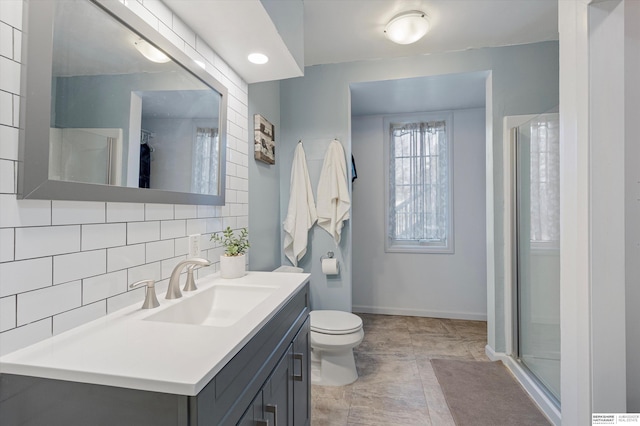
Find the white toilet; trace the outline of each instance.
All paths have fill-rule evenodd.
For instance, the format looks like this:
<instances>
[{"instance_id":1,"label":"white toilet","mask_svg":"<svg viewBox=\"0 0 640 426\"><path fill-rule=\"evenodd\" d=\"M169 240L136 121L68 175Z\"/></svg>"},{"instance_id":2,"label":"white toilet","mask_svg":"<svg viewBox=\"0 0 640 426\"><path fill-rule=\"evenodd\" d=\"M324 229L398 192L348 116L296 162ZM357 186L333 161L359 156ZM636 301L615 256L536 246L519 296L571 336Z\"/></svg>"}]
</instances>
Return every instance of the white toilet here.
<instances>
[{"instance_id":1,"label":"white toilet","mask_svg":"<svg viewBox=\"0 0 640 426\"><path fill-rule=\"evenodd\" d=\"M331 310L316 310L310 312L310 317L312 361L312 385L343 386L355 382L358 377L353 353L353 349L362 342L364 335L361 318L351 313Z\"/></svg>"},{"instance_id":2,"label":"white toilet","mask_svg":"<svg viewBox=\"0 0 640 426\"><path fill-rule=\"evenodd\" d=\"M358 378L353 351L363 340L364 334L361 317L348 312L329 310L315 310L310 312L310 322L311 336L310 340L312 365L311 380L313 385L342 386L355 382ZM302 268L282 265L273 272L303 272Z\"/></svg>"}]
</instances>

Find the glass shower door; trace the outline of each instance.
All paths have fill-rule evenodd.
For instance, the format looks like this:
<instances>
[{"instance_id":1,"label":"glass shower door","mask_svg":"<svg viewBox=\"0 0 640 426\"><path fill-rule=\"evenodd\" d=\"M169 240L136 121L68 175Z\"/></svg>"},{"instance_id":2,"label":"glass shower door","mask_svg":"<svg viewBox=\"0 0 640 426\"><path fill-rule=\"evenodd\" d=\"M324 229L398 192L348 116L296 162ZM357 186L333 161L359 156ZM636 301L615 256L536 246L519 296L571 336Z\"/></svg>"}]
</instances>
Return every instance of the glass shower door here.
<instances>
[{"instance_id":1,"label":"glass shower door","mask_svg":"<svg viewBox=\"0 0 640 426\"><path fill-rule=\"evenodd\" d=\"M517 357L522 364L543 386L559 404L560 398L560 229L559 134L559 122L557 114L542 114L517 128L515 169L516 189L516 301L517 322L516 327Z\"/></svg>"}]
</instances>

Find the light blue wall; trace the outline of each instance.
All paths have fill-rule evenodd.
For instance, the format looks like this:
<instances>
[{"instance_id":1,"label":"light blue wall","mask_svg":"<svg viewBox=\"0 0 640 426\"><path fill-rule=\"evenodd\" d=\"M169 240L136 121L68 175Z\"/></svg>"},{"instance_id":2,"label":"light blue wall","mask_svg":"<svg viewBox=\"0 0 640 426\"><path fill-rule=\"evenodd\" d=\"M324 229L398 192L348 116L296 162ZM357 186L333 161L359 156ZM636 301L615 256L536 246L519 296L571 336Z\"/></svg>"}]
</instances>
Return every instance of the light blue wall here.
<instances>
[{"instance_id":1,"label":"light blue wall","mask_svg":"<svg viewBox=\"0 0 640 426\"><path fill-rule=\"evenodd\" d=\"M249 270L270 271L280 266L281 241L280 200L280 189L279 185L282 160L280 153L280 82L266 82L249 85L248 97L249 125L249 156L248 160L249 178L249 236L251 246L249 254ZM253 114L261 114L275 126L276 162L272 165L253 159Z\"/></svg>"},{"instance_id":2,"label":"light blue wall","mask_svg":"<svg viewBox=\"0 0 640 426\"><path fill-rule=\"evenodd\" d=\"M289 190L289 174L295 144L302 138L308 158L322 157L326 145L335 136L343 143L348 159L351 153L349 87L350 83L478 71L492 71L493 88L492 92L495 208L495 241L502 241L502 187L503 183L502 156L502 116L539 113L550 110L558 104L559 90L558 42L552 41L526 45L492 48L383 60L363 61L306 67L304 77L282 81L280 94L281 106L281 127L279 149L282 170L280 182L281 196L280 221L286 212ZM348 223L342 243L337 250L326 232L316 227L311 230L309 251L301 264L311 275L313 308L329 308L351 310L351 231ZM502 274L504 254L501 246L497 243L496 252L496 351L504 351L503 295L504 279ZM329 250L336 250L344 269L339 279L328 279L321 274L319 258ZM313 185L318 185L319 167L312 161L308 161Z\"/></svg>"}]
</instances>

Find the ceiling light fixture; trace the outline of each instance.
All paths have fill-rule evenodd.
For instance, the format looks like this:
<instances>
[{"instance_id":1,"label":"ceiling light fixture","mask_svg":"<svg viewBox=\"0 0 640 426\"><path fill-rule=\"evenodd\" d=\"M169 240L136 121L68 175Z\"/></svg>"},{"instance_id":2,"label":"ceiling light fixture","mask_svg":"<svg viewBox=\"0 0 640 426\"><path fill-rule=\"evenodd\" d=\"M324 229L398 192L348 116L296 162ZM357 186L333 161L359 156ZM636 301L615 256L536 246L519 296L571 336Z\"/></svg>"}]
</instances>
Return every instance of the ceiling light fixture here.
<instances>
[{"instance_id":1,"label":"ceiling light fixture","mask_svg":"<svg viewBox=\"0 0 640 426\"><path fill-rule=\"evenodd\" d=\"M408 11L395 16L386 26L384 31L387 38L392 41L398 44L410 44L418 41L429 31L430 25L426 13L419 11Z\"/></svg>"},{"instance_id":2,"label":"ceiling light fixture","mask_svg":"<svg viewBox=\"0 0 640 426\"><path fill-rule=\"evenodd\" d=\"M265 64L268 62L269 58L265 55L261 53L252 53L248 55L248 60L252 63L260 65Z\"/></svg>"},{"instance_id":3,"label":"ceiling light fixture","mask_svg":"<svg viewBox=\"0 0 640 426\"><path fill-rule=\"evenodd\" d=\"M147 59L153 62L160 63L165 63L171 60L170 58L160 50L143 39L138 39L134 44L137 50Z\"/></svg>"}]
</instances>

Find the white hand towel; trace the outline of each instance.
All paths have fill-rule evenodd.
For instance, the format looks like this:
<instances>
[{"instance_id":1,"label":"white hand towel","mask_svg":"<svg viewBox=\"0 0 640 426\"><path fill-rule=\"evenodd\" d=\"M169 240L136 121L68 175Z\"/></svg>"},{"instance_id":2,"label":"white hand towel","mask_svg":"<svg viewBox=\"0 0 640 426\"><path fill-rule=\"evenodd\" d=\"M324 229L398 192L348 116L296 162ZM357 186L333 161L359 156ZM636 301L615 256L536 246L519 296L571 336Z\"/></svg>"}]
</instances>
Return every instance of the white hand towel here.
<instances>
[{"instance_id":1,"label":"white hand towel","mask_svg":"<svg viewBox=\"0 0 640 426\"><path fill-rule=\"evenodd\" d=\"M330 143L325 156L317 190L317 205L318 225L325 229L333 238L337 245L340 242L342 230L345 220L349 219L350 201L349 189L347 181L347 170L344 149L339 141L334 140Z\"/></svg>"},{"instance_id":2,"label":"white hand towel","mask_svg":"<svg viewBox=\"0 0 640 426\"><path fill-rule=\"evenodd\" d=\"M290 197L288 207L287 215L283 224L285 234L284 241L284 253L294 266L297 266L299 260L306 254L308 241L308 230L313 226L317 219L316 209L309 177L304 149L302 143L298 143L294 153L290 182Z\"/></svg>"}]
</instances>

